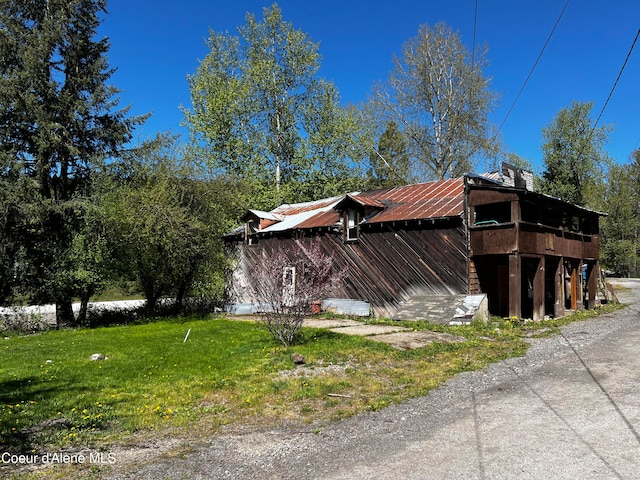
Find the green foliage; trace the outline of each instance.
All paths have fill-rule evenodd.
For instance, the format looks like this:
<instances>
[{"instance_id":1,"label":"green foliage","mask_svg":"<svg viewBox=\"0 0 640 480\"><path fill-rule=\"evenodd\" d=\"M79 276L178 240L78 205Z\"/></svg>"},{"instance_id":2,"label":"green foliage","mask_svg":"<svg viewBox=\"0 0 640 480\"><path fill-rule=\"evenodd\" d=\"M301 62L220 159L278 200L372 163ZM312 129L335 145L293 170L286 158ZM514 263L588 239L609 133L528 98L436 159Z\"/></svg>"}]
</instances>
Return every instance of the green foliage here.
<instances>
[{"instance_id":1,"label":"green foliage","mask_svg":"<svg viewBox=\"0 0 640 480\"><path fill-rule=\"evenodd\" d=\"M49 330L49 324L43 318L41 314L23 309L19 307L14 307L4 314L0 314L0 335L7 335L11 334L16 335L32 334L44 331Z\"/></svg>"},{"instance_id":2,"label":"green foliage","mask_svg":"<svg viewBox=\"0 0 640 480\"><path fill-rule=\"evenodd\" d=\"M29 213L28 205L36 190L35 182L28 178L13 177L11 174L3 175L4 168L0 163L0 305L11 304L20 292L19 286L22 282L23 269L21 267L24 263L26 253L24 239Z\"/></svg>"},{"instance_id":3,"label":"green foliage","mask_svg":"<svg viewBox=\"0 0 640 480\"><path fill-rule=\"evenodd\" d=\"M173 320L146 325L85 330L54 331L32 337L14 337L4 341L0 355L3 365L0 382L5 388L0 389L0 441L6 446L29 448L33 445L89 445L107 435L133 431L143 427L179 424L187 419L207 391L214 390L238 373L263 366L267 363L260 345L269 342L268 334L257 327L229 322ZM89 361L93 353L102 353L108 358L103 361ZM187 342L183 339L190 328L191 333Z\"/></svg>"},{"instance_id":4,"label":"green foliage","mask_svg":"<svg viewBox=\"0 0 640 480\"><path fill-rule=\"evenodd\" d=\"M171 430L173 435L179 434L177 428L186 427L192 439L200 432L209 434L224 422L270 421L274 418L303 420L310 416L322 419L340 418L363 410L376 410L409 397L425 393L457 372L478 368L507 356L523 354L524 343L501 336L489 341L490 331L475 332L472 328L458 328L455 333L469 335L469 341L452 345L437 344L411 352L397 350L385 344L356 336L338 334L321 329L304 329L304 339L292 351L274 342L266 330L252 322L230 321L215 318L200 320L178 318L144 325L80 330L52 331L35 336L13 337L3 343L0 352L3 367L0 374L0 417L0 442L13 450L22 450L100 446L103 442L116 441L140 429ZM296 369L290 358L294 351L306 356L307 364ZM88 361L93 353L103 353L107 358L102 361ZM344 395L338 399L328 394Z\"/></svg>"},{"instance_id":5,"label":"green foliage","mask_svg":"<svg viewBox=\"0 0 640 480\"><path fill-rule=\"evenodd\" d=\"M589 191L594 189L596 184L601 182L601 173L608 160L608 156L603 148L607 141L611 128L607 126L596 128L592 126L592 121L590 117L593 103L585 103L573 102L570 107L561 110L553 121L542 132L544 143L542 147L545 169L542 175L541 188L543 192L581 206L588 205L590 198Z\"/></svg>"},{"instance_id":6,"label":"green foliage","mask_svg":"<svg viewBox=\"0 0 640 480\"><path fill-rule=\"evenodd\" d=\"M476 48L474 57L464 46L459 33L452 30L444 23L439 23L434 26L421 25L417 34L404 45L401 56L394 58L394 68L390 73L387 82L375 85L369 109L371 118L378 123L379 130L386 128L392 121L396 123L409 143L412 175L418 181L454 177L469 171L481 156L492 157L498 152L499 146L489 129L488 116L494 107L497 95L489 90L489 80L482 74L482 68L486 66L486 49Z\"/></svg>"},{"instance_id":7,"label":"green foliage","mask_svg":"<svg viewBox=\"0 0 640 480\"><path fill-rule=\"evenodd\" d=\"M111 256L118 261L116 267L122 277L136 279L145 295L150 314L154 311L158 300L164 296L174 296L179 308L187 295L193 294L222 297L227 263L220 236L230 229L229 211L234 215L239 213L229 207L233 201L233 186L221 179L207 179L202 177L194 164L181 156L172 137L165 135L145 144L134 153L135 158L127 159L125 178L116 179L114 184L106 183L100 201Z\"/></svg>"},{"instance_id":8,"label":"green foliage","mask_svg":"<svg viewBox=\"0 0 640 480\"><path fill-rule=\"evenodd\" d=\"M88 195L90 175L106 156L117 154L119 148L130 140L133 127L144 119L127 117L127 108L117 110L117 90L107 84L112 72L107 63L108 39L94 40L100 23L99 15L105 12L106 0L27 0L3 2L0 11L0 24L4 27L0 40L0 175L4 183L25 185L24 177L33 180L19 233L24 250L18 268L26 273L16 278L28 282L26 288L36 292L33 299L56 301L60 321L72 322L71 302L74 287L73 242L78 234L83 235L84 208L77 209L76 198Z\"/></svg>"},{"instance_id":9,"label":"green foliage","mask_svg":"<svg viewBox=\"0 0 640 480\"><path fill-rule=\"evenodd\" d=\"M238 36L211 32L207 43L210 51L193 75L188 77L191 93L192 109L184 109L187 123L191 130L193 145L217 172L258 183L252 202L254 207L268 209L280 203L302 201L335 192L345 187L343 178L349 178L351 182L359 178L358 163L364 156L366 137L356 111L340 108L338 94L333 84L317 77L320 64L318 45L282 18L281 10L275 4L270 8L265 8L260 22L251 14L247 14L245 25L238 27Z\"/></svg>"},{"instance_id":10,"label":"green foliage","mask_svg":"<svg viewBox=\"0 0 640 480\"><path fill-rule=\"evenodd\" d=\"M603 208L609 215L602 219L601 232L601 246L602 264L607 268L614 271L618 275L628 277L636 277L640 275L640 151L636 150L633 154L631 163L623 165L612 164L609 169L606 188L603 197Z\"/></svg>"},{"instance_id":11,"label":"green foliage","mask_svg":"<svg viewBox=\"0 0 640 480\"><path fill-rule=\"evenodd\" d=\"M396 123L392 121L388 125L380 137L378 144L378 148L370 155L370 162L372 167L370 173L372 188L386 188L413 183L410 170L408 143Z\"/></svg>"},{"instance_id":12,"label":"green foliage","mask_svg":"<svg viewBox=\"0 0 640 480\"><path fill-rule=\"evenodd\" d=\"M254 322L234 321L214 317L203 320L179 318L136 326L56 331L5 340L0 349L0 442L12 451L49 450L53 448L103 448L105 443L121 441L134 432L143 430L180 436L182 426L193 441L200 433L207 438L222 424L259 422L273 424L279 421L329 421L367 410L377 410L414 396L423 395L458 373L482 368L491 363L526 353L528 343L522 339L557 334L559 326L620 307L608 305L597 311L585 311L558 320L523 323L497 318L467 326L450 327L419 322L401 322L405 326L418 330L444 331L466 339L455 343L434 343L415 350L403 351L365 337L339 334L323 329L303 328L303 337L295 349L284 348L272 339L266 330ZM291 361L291 353L303 354L306 365L297 367ZM94 353L104 353L106 360L93 362L88 359Z\"/></svg>"},{"instance_id":13,"label":"green foliage","mask_svg":"<svg viewBox=\"0 0 640 480\"><path fill-rule=\"evenodd\" d=\"M38 0L29 0L25 2L4 2L0 14L0 22L9 29L9 34L2 36L2 51L8 53L8 61L2 61L0 80L0 119L3 155L10 156L22 173L28 173L38 180L41 194L45 198L67 200L78 190L94 162L105 155L114 153L118 147L129 140L133 126L142 119L127 119L127 109L113 111L118 101L112 97L118 92L106 83L112 74L107 62L108 40L93 41L100 22L98 15L104 12L106 0L74 0L69 2Z\"/></svg>"}]
</instances>

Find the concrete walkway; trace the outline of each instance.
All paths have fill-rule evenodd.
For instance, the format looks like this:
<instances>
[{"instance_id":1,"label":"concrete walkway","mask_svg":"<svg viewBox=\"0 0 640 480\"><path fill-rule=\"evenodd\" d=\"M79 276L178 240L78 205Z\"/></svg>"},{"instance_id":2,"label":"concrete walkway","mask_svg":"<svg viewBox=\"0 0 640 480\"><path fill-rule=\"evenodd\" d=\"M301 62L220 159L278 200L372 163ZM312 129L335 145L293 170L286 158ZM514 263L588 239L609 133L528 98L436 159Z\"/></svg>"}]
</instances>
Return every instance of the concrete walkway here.
<instances>
[{"instance_id":1,"label":"concrete walkway","mask_svg":"<svg viewBox=\"0 0 640 480\"><path fill-rule=\"evenodd\" d=\"M426 331L418 331L397 325L370 324L360 321L345 319L306 318L303 323L303 327L328 329L333 332L348 335L362 336L370 340L382 342L399 349L406 350L421 348L435 342L446 343L464 341L464 337L458 337L450 334ZM254 316L233 316L229 319L258 321L260 317Z\"/></svg>"}]
</instances>

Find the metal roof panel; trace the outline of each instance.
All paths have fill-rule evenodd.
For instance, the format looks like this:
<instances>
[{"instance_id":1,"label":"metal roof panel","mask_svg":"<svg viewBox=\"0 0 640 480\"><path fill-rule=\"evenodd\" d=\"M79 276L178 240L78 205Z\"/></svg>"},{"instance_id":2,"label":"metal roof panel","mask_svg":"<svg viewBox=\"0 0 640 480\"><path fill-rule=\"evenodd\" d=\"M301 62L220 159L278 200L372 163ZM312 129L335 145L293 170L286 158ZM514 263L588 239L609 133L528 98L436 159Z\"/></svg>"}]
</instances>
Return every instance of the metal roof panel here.
<instances>
[{"instance_id":1,"label":"metal roof panel","mask_svg":"<svg viewBox=\"0 0 640 480\"><path fill-rule=\"evenodd\" d=\"M437 218L460 216L463 212L463 205L464 183L462 178L398 187L385 192L376 192L377 200L386 200L391 203L387 208L369 219L369 223ZM367 195L365 191L361 196Z\"/></svg>"},{"instance_id":2,"label":"metal roof panel","mask_svg":"<svg viewBox=\"0 0 640 480\"><path fill-rule=\"evenodd\" d=\"M381 211L371 216L365 223L372 223L452 217L461 215L463 211L464 178L458 178L365 192L354 192L347 194L362 205L381 208ZM274 232L297 229L328 227L338 224L340 220L339 214L333 208L347 196L343 195L303 203L282 205L271 211L272 215L280 217L282 221L261 230L261 232Z\"/></svg>"}]
</instances>

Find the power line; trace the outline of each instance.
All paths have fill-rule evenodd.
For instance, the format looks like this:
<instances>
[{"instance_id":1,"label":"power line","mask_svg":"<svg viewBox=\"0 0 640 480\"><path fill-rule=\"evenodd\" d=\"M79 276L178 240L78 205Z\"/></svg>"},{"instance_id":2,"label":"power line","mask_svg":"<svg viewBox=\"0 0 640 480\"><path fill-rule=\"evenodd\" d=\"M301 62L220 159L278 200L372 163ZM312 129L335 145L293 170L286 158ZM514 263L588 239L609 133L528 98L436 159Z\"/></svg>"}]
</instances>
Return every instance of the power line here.
<instances>
[{"instance_id":1,"label":"power line","mask_svg":"<svg viewBox=\"0 0 640 480\"><path fill-rule=\"evenodd\" d=\"M599 122L615 90L624 70L633 51L636 43L640 35L640 29L639 29L632 43L628 53L622 66L615 81L613 86L610 91L606 101L601 110L599 115L591 128L591 129L585 143L583 143L582 147L578 153L577 158L579 161L582 156L587 145L591 140Z\"/></svg>"},{"instance_id":2,"label":"power line","mask_svg":"<svg viewBox=\"0 0 640 480\"><path fill-rule=\"evenodd\" d=\"M637 41L640 35L640 29L639 29L634 39L624 62L621 68L612 88L604 105L598 117L593 126L591 134L592 134L600 120L615 90L625 68L631 55Z\"/></svg>"},{"instance_id":3,"label":"power line","mask_svg":"<svg viewBox=\"0 0 640 480\"><path fill-rule=\"evenodd\" d=\"M567 0L557 20L536 60L520 90L508 111L504 119L497 130L495 136L499 133L509 117L517 102L524 90L542 56L554 33L569 4L570 0Z\"/></svg>"},{"instance_id":4,"label":"power line","mask_svg":"<svg viewBox=\"0 0 640 480\"><path fill-rule=\"evenodd\" d=\"M475 61L475 57L476 35L477 22L478 4L478 0L475 0L474 20L473 29L472 55L471 68L472 72L474 71Z\"/></svg>"}]
</instances>

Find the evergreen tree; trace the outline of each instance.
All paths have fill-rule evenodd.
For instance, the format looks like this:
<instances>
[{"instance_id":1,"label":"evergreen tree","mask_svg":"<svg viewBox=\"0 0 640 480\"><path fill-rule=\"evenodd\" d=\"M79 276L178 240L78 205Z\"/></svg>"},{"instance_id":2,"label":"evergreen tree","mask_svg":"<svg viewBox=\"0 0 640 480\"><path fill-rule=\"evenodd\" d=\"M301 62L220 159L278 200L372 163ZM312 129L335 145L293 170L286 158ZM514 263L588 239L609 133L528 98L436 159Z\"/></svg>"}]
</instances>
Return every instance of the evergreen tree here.
<instances>
[{"instance_id":1,"label":"evergreen tree","mask_svg":"<svg viewBox=\"0 0 640 480\"><path fill-rule=\"evenodd\" d=\"M370 173L372 188L385 188L408 184L412 183L413 179L411 175L407 142L402 133L395 122L390 122L380 137L378 147L370 156L370 161L372 168Z\"/></svg>"},{"instance_id":2,"label":"evergreen tree","mask_svg":"<svg viewBox=\"0 0 640 480\"><path fill-rule=\"evenodd\" d=\"M73 240L82 215L74 201L78 196L87 195L91 171L101 164L107 156L116 155L120 147L131 139L132 128L143 118L128 118L127 108L117 110L117 90L106 83L113 72L107 63L108 39L95 40L101 14L105 13L106 0L6 0L0 10L0 157L6 178L29 177L37 181L37 192L33 192L33 208L27 231L30 237L24 241L33 260L28 266L35 300L56 302L58 321L72 322L71 300L75 287L66 267L74 254Z\"/></svg>"}]
</instances>

